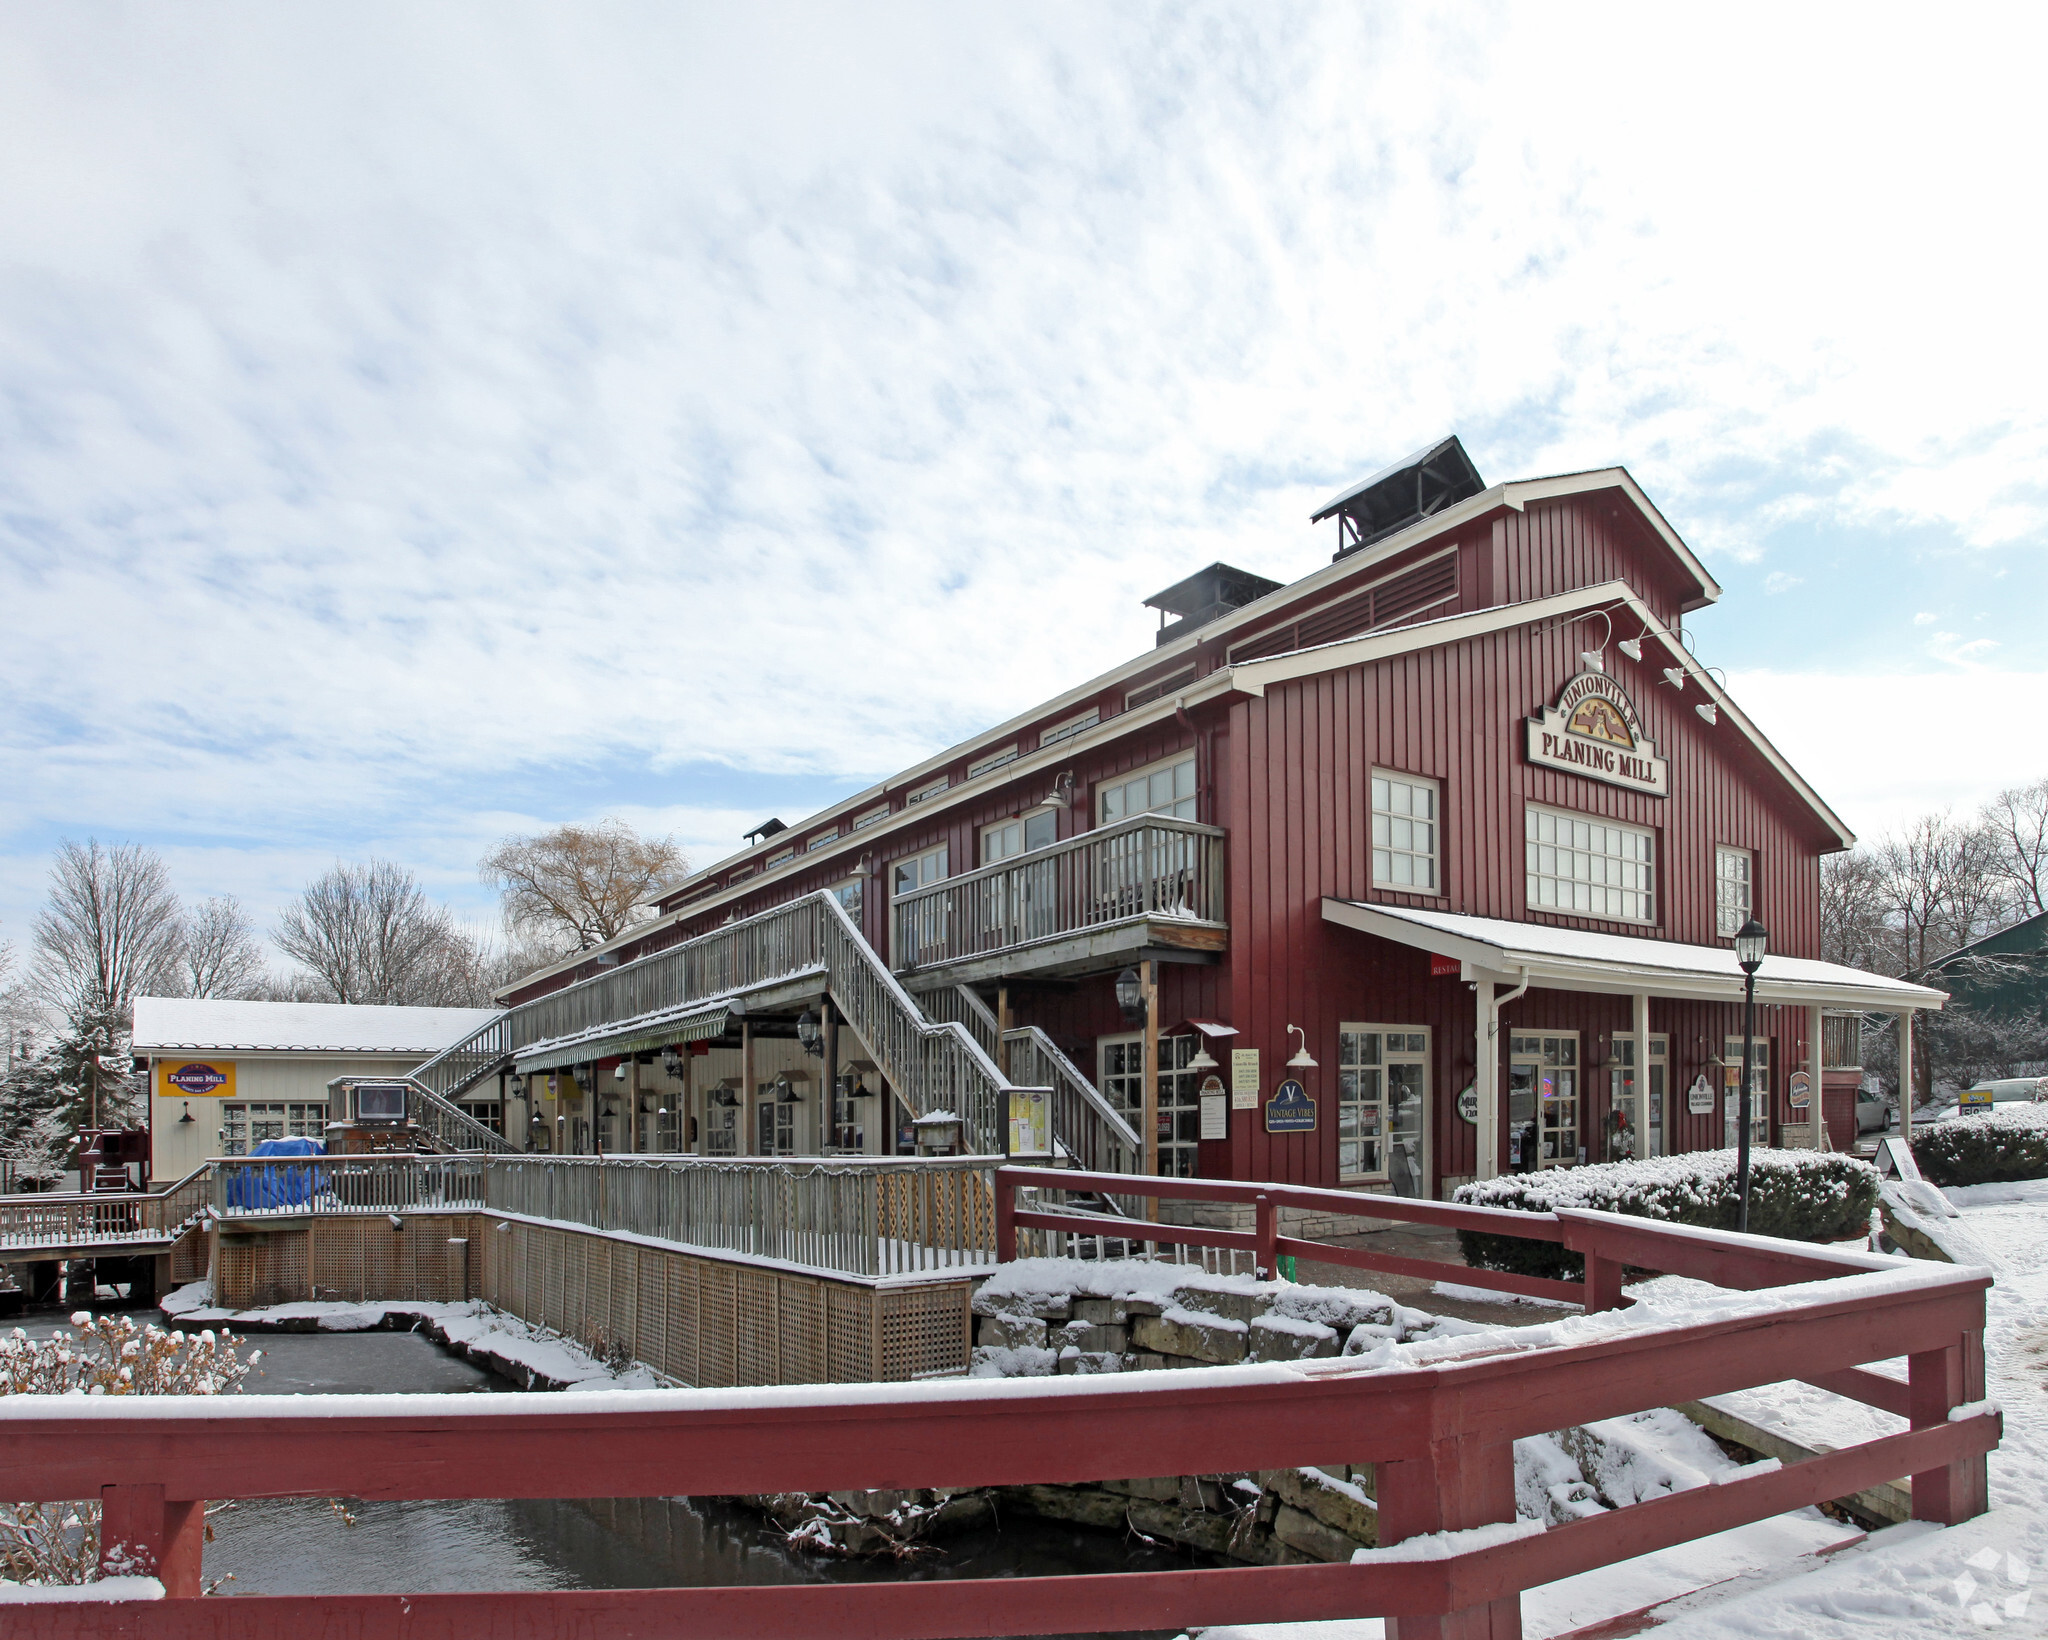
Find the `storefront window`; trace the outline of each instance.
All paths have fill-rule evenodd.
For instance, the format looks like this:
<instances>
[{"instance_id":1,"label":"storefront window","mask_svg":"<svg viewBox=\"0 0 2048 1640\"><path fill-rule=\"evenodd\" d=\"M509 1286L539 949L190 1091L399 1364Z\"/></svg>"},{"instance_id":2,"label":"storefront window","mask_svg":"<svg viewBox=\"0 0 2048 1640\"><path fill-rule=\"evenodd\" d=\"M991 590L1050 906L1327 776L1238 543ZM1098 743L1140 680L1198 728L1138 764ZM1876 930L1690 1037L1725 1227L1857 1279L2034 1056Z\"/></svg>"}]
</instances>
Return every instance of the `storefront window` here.
<instances>
[{"instance_id":1,"label":"storefront window","mask_svg":"<svg viewBox=\"0 0 2048 1640\"><path fill-rule=\"evenodd\" d=\"M1751 1042L1751 1144L1753 1148L1768 1146L1770 1132L1771 1038L1759 1035ZM1738 1034L1725 1037L1720 1079L1723 1093L1723 1142L1725 1148L1737 1148L1740 1124L1739 1096L1745 1039Z\"/></svg>"},{"instance_id":2,"label":"storefront window","mask_svg":"<svg viewBox=\"0 0 2048 1640\"><path fill-rule=\"evenodd\" d=\"M1387 1179L1396 1195L1418 1197L1426 1193L1425 1139L1428 1084L1428 1031L1418 1028L1388 1029L1376 1026L1345 1024L1339 1030L1337 1118L1340 1174L1347 1179Z\"/></svg>"},{"instance_id":3,"label":"storefront window","mask_svg":"<svg viewBox=\"0 0 2048 1640\"><path fill-rule=\"evenodd\" d=\"M1580 1161L1577 1033L1511 1035L1509 1073L1509 1163L1511 1170L1525 1172L1553 1166L1571 1165Z\"/></svg>"},{"instance_id":4,"label":"storefront window","mask_svg":"<svg viewBox=\"0 0 2048 1640\"><path fill-rule=\"evenodd\" d=\"M1157 1122L1160 1177L1195 1177L1200 1127L1199 1086L1203 1073L1186 1067L1197 1051L1197 1037L1191 1034L1160 1037ZM1142 1033L1102 1039L1099 1045L1099 1088L1142 1138L1144 1046Z\"/></svg>"},{"instance_id":5,"label":"storefront window","mask_svg":"<svg viewBox=\"0 0 2048 1640\"><path fill-rule=\"evenodd\" d=\"M254 1145L276 1138L301 1137L324 1141L330 1107L324 1102L279 1102L275 1103L232 1101L221 1106L222 1154L226 1156L249 1155Z\"/></svg>"},{"instance_id":6,"label":"storefront window","mask_svg":"<svg viewBox=\"0 0 2048 1640\"><path fill-rule=\"evenodd\" d=\"M1614 920L1654 923L1654 837L1649 831L1596 818L1529 805L1525 813L1526 893L1528 908Z\"/></svg>"},{"instance_id":7,"label":"storefront window","mask_svg":"<svg viewBox=\"0 0 2048 1640\"><path fill-rule=\"evenodd\" d=\"M765 1156L786 1156L796 1154L797 1114L802 1105L778 1100L778 1084L764 1081L757 1089L756 1119L758 1144L756 1153Z\"/></svg>"}]
</instances>

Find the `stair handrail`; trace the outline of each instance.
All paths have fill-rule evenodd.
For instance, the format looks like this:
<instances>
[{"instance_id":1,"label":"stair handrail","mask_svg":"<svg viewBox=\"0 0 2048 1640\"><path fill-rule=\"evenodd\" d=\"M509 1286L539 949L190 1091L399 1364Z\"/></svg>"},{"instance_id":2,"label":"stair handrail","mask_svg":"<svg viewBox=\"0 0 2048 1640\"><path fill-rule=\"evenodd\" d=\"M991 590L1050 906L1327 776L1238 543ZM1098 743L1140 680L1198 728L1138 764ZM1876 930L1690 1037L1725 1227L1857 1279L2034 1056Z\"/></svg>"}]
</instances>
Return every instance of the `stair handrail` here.
<instances>
[{"instance_id":1,"label":"stair handrail","mask_svg":"<svg viewBox=\"0 0 2048 1640\"><path fill-rule=\"evenodd\" d=\"M407 1077L409 1118L451 1151L521 1154L521 1148L422 1084L416 1077Z\"/></svg>"}]
</instances>

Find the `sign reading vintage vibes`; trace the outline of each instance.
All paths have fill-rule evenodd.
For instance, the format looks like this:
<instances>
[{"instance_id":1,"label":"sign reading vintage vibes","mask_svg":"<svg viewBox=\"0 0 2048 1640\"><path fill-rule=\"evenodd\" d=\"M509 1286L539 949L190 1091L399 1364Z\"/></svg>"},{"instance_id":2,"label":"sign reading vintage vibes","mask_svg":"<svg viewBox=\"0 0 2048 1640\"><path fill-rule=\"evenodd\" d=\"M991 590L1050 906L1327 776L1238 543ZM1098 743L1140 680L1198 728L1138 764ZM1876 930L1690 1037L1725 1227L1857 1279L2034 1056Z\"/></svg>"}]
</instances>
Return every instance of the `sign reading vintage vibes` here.
<instances>
[{"instance_id":1,"label":"sign reading vintage vibes","mask_svg":"<svg viewBox=\"0 0 2048 1640\"><path fill-rule=\"evenodd\" d=\"M1527 719L1527 757L1532 763L1601 780L1659 797L1668 796L1668 763L1644 733L1639 716L1626 692L1604 672L1582 671L1566 684L1554 705Z\"/></svg>"}]
</instances>

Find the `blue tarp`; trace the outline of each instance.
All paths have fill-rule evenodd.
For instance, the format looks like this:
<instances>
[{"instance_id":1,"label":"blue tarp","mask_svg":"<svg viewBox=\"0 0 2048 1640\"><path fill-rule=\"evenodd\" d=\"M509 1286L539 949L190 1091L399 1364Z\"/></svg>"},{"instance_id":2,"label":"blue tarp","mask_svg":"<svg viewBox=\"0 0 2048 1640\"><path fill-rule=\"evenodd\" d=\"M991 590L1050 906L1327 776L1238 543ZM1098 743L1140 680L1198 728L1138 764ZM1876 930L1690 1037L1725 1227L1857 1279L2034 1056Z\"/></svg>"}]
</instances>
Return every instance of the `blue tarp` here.
<instances>
[{"instance_id":1,"label":"blue tarp","mask_svg":"<svg viewBox=\"0 0 2048 1640\"><path fill-rule=\"evenodd\" d=\"M309 1206L316 1187L315 1170L309 1167L232 1168L227 1179L227 1201L230 1209L251 1210ZM312 1157L325 1155L324 1144L308 1138L295 1137L266 1140L254 1147L250 1154L255 1157Z\"/></svg>"}]
</instances>

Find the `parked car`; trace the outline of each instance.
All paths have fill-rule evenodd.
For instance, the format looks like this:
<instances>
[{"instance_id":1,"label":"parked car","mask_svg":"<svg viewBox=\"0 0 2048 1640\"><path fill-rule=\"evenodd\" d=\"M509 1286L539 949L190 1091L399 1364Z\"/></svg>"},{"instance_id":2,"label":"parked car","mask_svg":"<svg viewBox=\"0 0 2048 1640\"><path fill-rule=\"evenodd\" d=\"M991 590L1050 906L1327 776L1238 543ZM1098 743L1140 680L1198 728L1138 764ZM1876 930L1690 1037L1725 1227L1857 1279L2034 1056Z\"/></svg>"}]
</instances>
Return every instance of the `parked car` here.
<instances>
[{"instance_id":1,"label":"parked car","mask_svg":"<svg viewBox=\"0 0 2048 1640\"><path fill-rule=\"evenodd\" d=\"M2048 1076L1983 1080L1968 1090L1969 1103L1965 1104L1962 1098L1948 1100L1924 1113L1915 1112L1915 1124L1949 1121L2004 1105L2048 1102Z\"/></svg>"},{"instance_id":2,"label":"parked car","mask_svg":"<svg viewBox=\"0 0 2048 1640\"><path fill-rule=\"evenodd\" d=\"M1855 1112L1858 1134L1887 1129L1894 1124L1896 1117L1895 1104L1877 1087L1865 1087L1858 1090Z\"/></svg>"}]
</instances>

